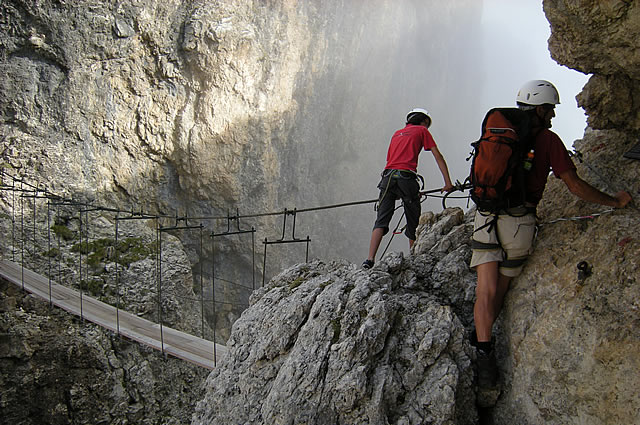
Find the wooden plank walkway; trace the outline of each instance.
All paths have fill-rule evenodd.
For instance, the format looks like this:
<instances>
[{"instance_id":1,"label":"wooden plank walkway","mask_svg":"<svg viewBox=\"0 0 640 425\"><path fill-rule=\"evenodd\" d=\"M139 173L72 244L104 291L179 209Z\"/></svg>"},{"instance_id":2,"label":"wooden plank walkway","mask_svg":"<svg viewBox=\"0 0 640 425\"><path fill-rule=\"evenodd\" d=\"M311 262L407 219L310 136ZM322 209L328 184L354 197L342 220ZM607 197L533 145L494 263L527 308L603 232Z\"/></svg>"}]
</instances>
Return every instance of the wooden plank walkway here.
<instances>
[{"instance_id":1,"label":"wooden plank walkway","mask_svg":"<svg viewBox=\"0 0 640 425\"><path fill-rule=\"evenodd\" d=\"M213 342L152 322L85 295L74 290L58 284L30 270L22 268L19 264L6 260L0 260L0 275L10 282L71 313L81 317L130 339L149 346L165 353L209 369L213 369L217 361L226 354L226 346L219 344L215 344L215 350Z\"/></svg>"}]
</instances>

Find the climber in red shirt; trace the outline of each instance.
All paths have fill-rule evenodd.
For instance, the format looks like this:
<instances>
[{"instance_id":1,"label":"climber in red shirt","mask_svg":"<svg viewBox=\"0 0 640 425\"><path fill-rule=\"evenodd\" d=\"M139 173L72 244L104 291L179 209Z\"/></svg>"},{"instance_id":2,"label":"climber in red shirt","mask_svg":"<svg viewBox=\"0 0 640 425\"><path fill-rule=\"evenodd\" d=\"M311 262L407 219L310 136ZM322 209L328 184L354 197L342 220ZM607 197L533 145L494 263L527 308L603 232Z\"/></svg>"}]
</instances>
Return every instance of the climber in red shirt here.
<instances>
[{"instance_id":1,"label":"climber in red shirt","mask_svg":"<svg viewBox=\"0 0 640 425\"><path fill-rule=\"evenodd\" d=\"M387 155L387 163L378 186L380 190L376 220L371 238L368 258L363 262L362 267L369 270L374 264L377 251L383 237L389 230L389 224L393 215L396 200L401 198L407 222L405 234L409 239L410 248L412 247L416 237L415 233L421 212L419 178L417 173L418 157L422 150L431 151L443 177L445 184L441 191L450 191L454 189L450 178L446 161L439 151L433 138L428 129L432 121L427 110L420 108L415 108L408 113L405 127L395 132L391 139Z\"/></svg>"}]
</instances>

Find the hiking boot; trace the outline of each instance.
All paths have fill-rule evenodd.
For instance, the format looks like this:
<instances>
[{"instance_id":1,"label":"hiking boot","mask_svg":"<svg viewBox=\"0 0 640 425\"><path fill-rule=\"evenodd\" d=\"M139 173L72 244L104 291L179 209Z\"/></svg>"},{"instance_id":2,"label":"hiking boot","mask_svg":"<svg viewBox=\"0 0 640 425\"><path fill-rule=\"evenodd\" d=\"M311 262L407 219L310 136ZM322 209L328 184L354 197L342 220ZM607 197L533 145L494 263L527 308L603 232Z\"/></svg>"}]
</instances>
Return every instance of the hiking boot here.
<instances>
[{"instance_id":1,"label":"hiking boot","mask_svg":"<svg viewBox=\"0 0 640 425\"><path fill-rule=\"evenodd\" d=\"M477 352L477 365L478 387L481 388L493 388L497 387L498 381L498 371L495 356L493 350L486 352L479 349Z\"/></svg>"},{"instance_id":2,"label":"hiking boot","mask_svg":"<svg viewBox=\"0 0 640 425\"><path fill-rule=\"evenodd\" d=\"M477 378L476 403L479 408L491 408L495 407L501 392L501 388L498 384L498 371L494 351L492 350L488 352L478 349L477 352L477 359L476 363L477 369Z\"/></svg>"},{"instance_id":3,"label":"hiking boot","mask_svg":"<svg viewBox=\"0 0 640 425\"><path fill-rule=\"evenodd\" d=\"M374 265L374 261L366 259L362 264L362 268L365 269L371 269Z\"/></svg>"}]
</instances>

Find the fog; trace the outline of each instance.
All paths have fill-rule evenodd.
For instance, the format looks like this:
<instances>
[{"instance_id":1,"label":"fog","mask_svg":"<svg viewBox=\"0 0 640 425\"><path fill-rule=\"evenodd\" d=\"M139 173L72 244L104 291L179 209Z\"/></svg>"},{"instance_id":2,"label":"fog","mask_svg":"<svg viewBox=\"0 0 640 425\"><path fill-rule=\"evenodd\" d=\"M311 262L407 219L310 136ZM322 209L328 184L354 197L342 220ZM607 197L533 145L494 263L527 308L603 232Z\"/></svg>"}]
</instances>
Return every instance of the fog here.
<instances>
[{"instance_id":1,"label":"fog","mask_svg":"<svg viewBox=\"0 0 640 425\"><path fill-rule=\"evenodd\" d=\"M307 141L307 146L298 146L298 156L312 158L297 176L300 186L309 181L314 190L298 194L302 207L372 199L378 196L377 184L384 167L389 140L394 131L404 126L406 113L414 107L424 107L430 111L433 121L431 131L448 164L452 181L464 181L469 171L470 143L479 137L481 122L487 110L497 106L514 106L516 93L524 82L534 79L546 79L554 83L560 92L561 104L557 107L553 127L568 147L583 134L586 125L583 111L577 107L575 98L589 77L556 64L551 58L547 46L550 29L539 0L467 0L423 2L406 0L389 5L382 1L371 5L386 5L386 10L372 9L363 15L354 7L355 16L348 16L349 31L357 31L357 47L346 50L348 57L338 58L343 67L314 85L318 95L304 106L309 111L294 138ZM359 264L366 256L375 214L371 204L322 213L312 227L299 224L300 235L311 234L313 239L323 241L312 250L312 256L346 258ZM420 155L418 173L425 177L425 189L441 188L443 181L432 155L428 151ZM395 235L390 250L408 252L408 243L405 235ZM422 211L442 211L441 198L428 198L422 205ZM449 200L447 206L469 207L469 200ZM394 229L402 215L402 209L395 212L391 225ZM378 252L378 259L391 237L387 235ZM347 31L345 26L335 31Z\"/></svg>"},{"instance_id":2,"label":"fog","mask_svg":"<svg viewBox=\"0 0 640 425\"><path fill-rule=\"evenodd\" d=\"M571 148L574 140L582 138L586 124L586 118L583 110L578 107L575 99L588 79L587 75L557 64L551 57L547 47L547 41L550 35L549 24L542 9L542 2L533 0L484 0L483 11L481 20L483 32L483 45L487 52L494 46L500 47L496 51L509 52L511 66L507 69L486 62L484 71L486 80L483 100L487 98L486 107L502 103L511 105L519 86L525 81L531 79L545 79L550 81L559 89L561 104L556 107L556 117L553 121L553 129L563 140L567 148Z\"/></svg>"}]
</instances>

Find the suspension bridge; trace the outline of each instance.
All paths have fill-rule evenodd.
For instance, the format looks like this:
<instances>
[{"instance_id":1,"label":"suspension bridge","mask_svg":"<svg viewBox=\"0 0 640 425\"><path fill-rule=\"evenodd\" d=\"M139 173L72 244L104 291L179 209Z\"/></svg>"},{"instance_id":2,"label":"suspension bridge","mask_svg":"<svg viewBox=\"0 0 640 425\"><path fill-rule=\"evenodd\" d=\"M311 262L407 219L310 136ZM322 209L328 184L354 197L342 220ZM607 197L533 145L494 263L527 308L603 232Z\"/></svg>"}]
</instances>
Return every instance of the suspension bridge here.
<instances>
[{"instance_id":1,"label":"suspension bridge","mask_svg":"<svg viewBox=\"0 0 640 425\"><path fill-rule=\"evenodd\" d=\"M226 355L226 347L169 327L149 321L138 316L119 309L75 290L53 282L49 279L8 260L0 260L0 276L10 282L33 294L55 306L89 321L129 339L156 349L167 355L176 357L206 368L213 369L216 363L217 357Z\"/></svg>"},{"instance_id":2,"label":"suspension bridge","mask_svg":"<svg viewBox=\"0 0 640 425\"><path fill-rule=\"evenodd\" d=\"M216 342L216 308L231 302L216 299L216 278L246 290L256 290L255 228L245 229L240 228L240 219L274 216L282 216L282 233L280 238L263 240L264 249L262 269L262 282L263 286L267 260L267 247L280 244L306 244L305 262L308 261L310 238L296 238L296 216L302 213L372 203L375 199L310 208L253 214L199 217L174 216L100 206L58 196L39 184L31 184L22 177L12 175L0 169L1 184L5 205L11 214L2 218L11 222L11 229L5 228L5 238L12 238L10 258L0 258L0 277L64 310L129 339L200 366L211 369L215 367L219 358L226 354L226 347ZM205 227L201 222L214 220L226 222L226 231L210 231L211 256L215 257L214 239L231 235L250 235L252 247L252 285L228 281L217 276L213 269L215 258L211 259L211 297L205 297L202 264L200 260L200 297L186 300L200 303L201 336L195 336L193 330L186 332L166 326L163 314L163 271L166 260L163 256L163 233L181 231L195 231L200 233L199 257L204 254L203 237ZM119 223L131 220L144 220L155 222L155 248L152 254L155 262L155 295L158 315L156 322L123 310L121 295L125 293L120 277L125 264L120 258ZM86 290L87 282L91 279L89 247L97 240L89 240L90 213L109 213L113 215L114 238L106 243L106 254L115 265L114 282L116 298L102 301L88 294ZM61 206L73 209L79 228L74 240L77 250L76 265L66 267L67 273L63 276L61 264L61 237L59 233L52 234L52 217ZM205 304L213 311L212 339L205 338ZM39 244L47 244L47 250L37 249ZM439 189L423 192L425 197ZM286 235L288 218L291 235ZM51 264L56 256L58 264Z\"/></svg>"}]
</instances>

